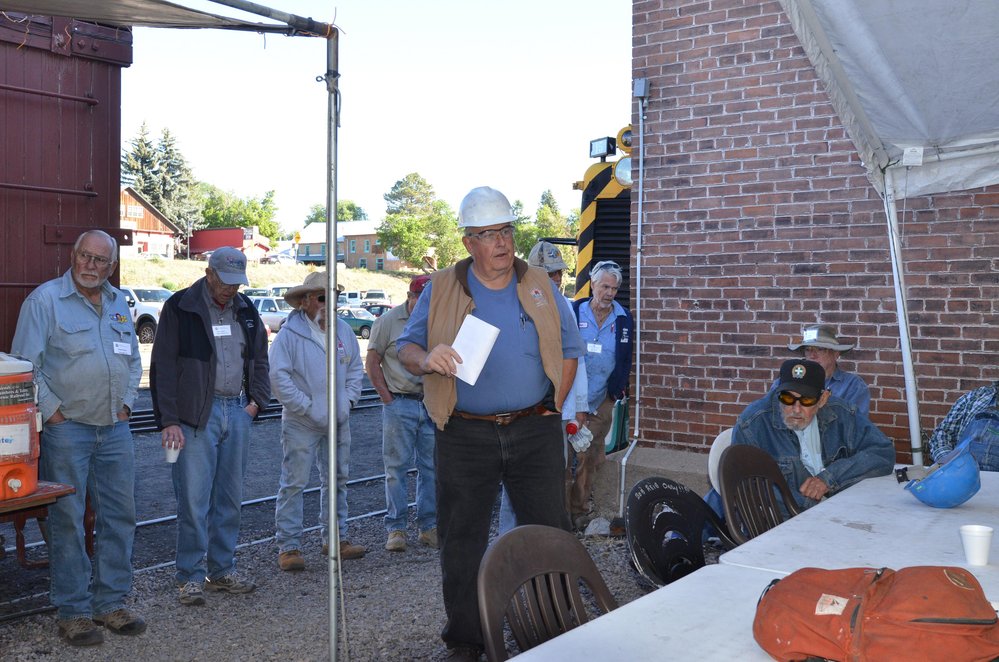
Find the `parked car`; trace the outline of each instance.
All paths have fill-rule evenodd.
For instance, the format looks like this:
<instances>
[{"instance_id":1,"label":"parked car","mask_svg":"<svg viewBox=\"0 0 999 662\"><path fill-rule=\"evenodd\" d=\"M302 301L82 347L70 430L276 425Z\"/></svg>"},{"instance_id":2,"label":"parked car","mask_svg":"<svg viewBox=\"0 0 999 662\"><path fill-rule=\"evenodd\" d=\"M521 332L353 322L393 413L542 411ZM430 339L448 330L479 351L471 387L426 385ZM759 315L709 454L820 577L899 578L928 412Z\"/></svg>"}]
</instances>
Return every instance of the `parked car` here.
<instances>
[{"instance_id":1,"label":"parked car","mask_svg":"<svg viewBox=\"0 0 999 662\"><path fill-rule=\"evenodd\" d=\"M391 305L391 300L385 292L384 290L376 289L365 291L360 303L363 306L379 304Z\"/></svg>"},{"instance_id":2,"label":"parked car","mask_svg":"<svg viewBox=\"0 0 999 662\"><path fill-rule=\"evenodd\" d=\"M270 290L266 288L248 288L239 290L241 293L248 297L269 296Z\"/></svg>"},{"instance_id":3,"label":"parked car","mask_svg":"<svg viewBox=\"0 0 999 662\"><path fill-rule=\"evenodd\" d=\"M392 308L392 306L380 303L376 304L362 304L362 308L363 308L369 312L377 318Z\"/></svg>"},{"instance_id":4,"label":"parked car","mask_svg":"<svg viewBox=\"0 0 999 662\"><path fill-rule=\"evenodd\" d=\"M337 315L350 325L356 335L364 339L369 338L372 326L375 320L375 316L363 308L355 307L344 307L337 310Z\"/></svg>"},{"instance_id":5,"label":"parked car","mask_svg":"<svg viewBox=\"0 0 999 662\"><path fill-rule=\"evenodd\" d=\"M206 251L193 255L192 259L200 261L209 261L211 256L214 251L210 250Z\"/></svg>"},{"instance_id":6,"label":"parked car","mask_svg":"<svg viewBox=\"0 0 999 662\"><path fill-rule=\"evenodd\" d=\"M294 309L291 305L286 302L283 297L277 297L267 296L265 297L250 297L253 302L266 326L273 332L278 332L285 322L288 316Z\"/></svg>"},{"instance_id":7,"label":"parked car","mask_svg":"<svg viewBox=\"0 0 999 662\"><path fill-rule=\"evenodd\" d=\"M259 263L262 264L295 264L297 261L294 256L286 253L274 253L260 258Z\"/></svg>"},{"instance_id":8,"label":"parked car","mask_svg":"<svg viewBox=\"0 0 999 662\"><path fill-rule=\"evenodd\" d=\"M126 301L131 311L133 323L140 343L146 344L153 343L163 303L174 293L169 290L156 286L120 286L121 291L125 294Z\"/></svg>"}]
</instances>

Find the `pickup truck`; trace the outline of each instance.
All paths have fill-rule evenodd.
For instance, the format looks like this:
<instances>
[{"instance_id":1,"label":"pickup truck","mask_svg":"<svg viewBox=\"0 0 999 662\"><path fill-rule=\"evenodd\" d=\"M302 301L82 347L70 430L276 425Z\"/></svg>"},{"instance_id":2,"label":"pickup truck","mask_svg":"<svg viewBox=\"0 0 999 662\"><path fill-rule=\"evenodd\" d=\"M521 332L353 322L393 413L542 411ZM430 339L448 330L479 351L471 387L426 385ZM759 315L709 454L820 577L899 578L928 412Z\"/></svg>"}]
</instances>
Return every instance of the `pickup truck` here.
<instances>
[{"instance_id":1,"label":"pickup truck","mask_svg":"<svg viewBox=\"0 0 999 662\"><path fill-rule=\"evenodd\" d=\"M148 344L153 342L158 324L160 313L164 303L174 292L158 286L122 286L118 288L124 293L127 303L131 311L133 323L140 343Z\"/></svg>"}]
</instances>

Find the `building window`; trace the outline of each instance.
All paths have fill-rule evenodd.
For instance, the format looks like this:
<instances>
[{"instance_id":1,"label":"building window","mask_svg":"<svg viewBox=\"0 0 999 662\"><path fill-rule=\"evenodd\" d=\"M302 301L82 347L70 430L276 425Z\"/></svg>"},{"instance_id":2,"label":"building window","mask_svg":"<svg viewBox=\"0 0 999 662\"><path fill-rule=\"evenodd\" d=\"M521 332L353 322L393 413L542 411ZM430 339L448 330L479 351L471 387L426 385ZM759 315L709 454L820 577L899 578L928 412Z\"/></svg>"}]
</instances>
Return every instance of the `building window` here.
<instances>
[{"instance_id":1,"label":"building window","mask_svg":"<svg viewBox=\"0 0 999 662\"><path fill-rule=\"evenodd\" d=\"M143 218L143 208L139 205L128 205L127 210L127 216L130 218Z\"/></svg>"},{"instance_id":2,"label":"building window","mask_svg":"<svg viewBox=\"0 0 999 662\"><path fill-rule=\"evenodd\" d=\"M352 239L350 240L349 241L350 253L354 254L358 251L357 250L356 240Z\"/></svg>"},{"instance_id":3,"label":"building window","mask_svg":"<svg viewBox=\"0 0 999 662\"><path fill-rule=\"evenodd\" d=\"M379 271L383 271L384 269L384 258L378 257L380 258L376 258L376 270Z\"/></svg>"},{"instance_id":4,"label":"building window","mask_svg":"<svg viewBox=\"0 0 999 662\"><path fill-rule=\"evenodd\" d=\"M380 246L381 245L381 241L380 238L376 238L375 243L376 246Z\"/></svg>"},{"instance_id":5,"label":"building window","mask_svg":"<svg viewBox=\"0 0 999 662\"><path fill-rule=\"evenodd\" d=\"M371 251L371 243L369 239L365 239L364 242L364 252L366 253L370 253Z\"/></svg>"},{"instance_id":6,"label":"building window","mask_svg":"<svg viewBox=\"0 0 999 662\"><path fill-rule=\"evenodd\" d=\"M304 249L304 255L307 256L311 255L311 246L309 245L305 245Z\"/></svg>"},{"instance_id":7,"label":"building window","mask_svg":"<svg viewBox=\"0 0 999 662\"><path fill-rule=\"evenodd\" d=\"M358 267L364 269L368 268L367 267L367 262L366 258L360 258L358 262Z\"/></svg>"}]
</instances>

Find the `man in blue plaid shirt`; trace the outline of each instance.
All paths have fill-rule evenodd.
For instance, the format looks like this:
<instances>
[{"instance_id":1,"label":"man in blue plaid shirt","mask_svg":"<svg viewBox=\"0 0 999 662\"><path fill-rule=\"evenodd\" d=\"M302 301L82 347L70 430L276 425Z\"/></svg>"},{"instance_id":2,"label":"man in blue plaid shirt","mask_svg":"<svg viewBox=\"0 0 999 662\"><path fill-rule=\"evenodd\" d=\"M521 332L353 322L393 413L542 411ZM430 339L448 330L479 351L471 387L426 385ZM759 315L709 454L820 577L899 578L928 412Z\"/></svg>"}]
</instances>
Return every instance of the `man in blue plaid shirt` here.
<instances>
[{"instance_id":1,"label":"man in blue plaid shirt","mask_svg":"<svg viewBox=\"0 0 999 662\"><path fill-rule=\"evenodd\" d=\"M982 470L999 471L999 404L996 399L999 392L999 380L991 385L978 388L966 394L959 399L934 431L929 440L929 450L934 461L939 462L962 441L971 437L971 451Z\"/></svg>"}]
</instances>

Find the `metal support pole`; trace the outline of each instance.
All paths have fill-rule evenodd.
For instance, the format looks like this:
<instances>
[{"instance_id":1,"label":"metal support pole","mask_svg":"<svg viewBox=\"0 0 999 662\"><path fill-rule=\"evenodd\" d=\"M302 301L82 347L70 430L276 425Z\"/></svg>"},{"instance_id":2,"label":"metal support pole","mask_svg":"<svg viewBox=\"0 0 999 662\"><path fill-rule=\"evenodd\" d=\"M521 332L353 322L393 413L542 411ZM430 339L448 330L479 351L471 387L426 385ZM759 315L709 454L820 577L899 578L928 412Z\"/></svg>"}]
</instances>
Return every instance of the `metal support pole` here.
<instances>
[{"instance_id":1,"label":"metal support pole","mask_svg":"<svg viewBox=\"0 0 999 662\"><path fill-rule=\"evenodd\" d=\"M334 303L337 296L336 282L337 194L337 140L339 121L340 102L338 86L338 31L334 30L327 42L327 69L325 77L328 91L328 131L326 237L327 288L329 293L326 304L327 389L329 405L329 411L327 436L329 443L327 479L329 483L327 512L329 513L328 529L329 555L329 626L330 660L336 662L338 649L337 602L339 588L340 541L338 527L337 495L338 475L337 450L336 391L335 387L338 368L336 330L337 315Z\"/></svg>"},{"instance_id":2,"label":"metal support pole","mask_svg":"<svg viewBox=\"0 0 999 662\"><path fill-rule=\"evenodd\" d=\"M918 391L915 379L911 348L904 280L904 273L897 219L897 210L895 202L893 174L891 168L884 171L884 204L888 230L888 235L896 305L906 396L912 463L917 466L923 465L921 432L918 403Z\"/></svg>"}]
</instances>

